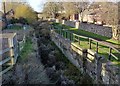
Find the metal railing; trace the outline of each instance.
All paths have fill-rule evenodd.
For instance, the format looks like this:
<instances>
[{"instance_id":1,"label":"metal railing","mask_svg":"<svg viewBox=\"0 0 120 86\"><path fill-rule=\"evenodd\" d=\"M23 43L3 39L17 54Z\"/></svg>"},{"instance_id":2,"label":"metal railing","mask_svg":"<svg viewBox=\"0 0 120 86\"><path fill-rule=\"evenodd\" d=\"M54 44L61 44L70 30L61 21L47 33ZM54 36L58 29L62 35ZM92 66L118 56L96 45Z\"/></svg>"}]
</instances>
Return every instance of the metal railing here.
<instances>
[{"instance_id":1,"label":"metal railing","mask_svg":"<svg viewBox=\"0 0 120 86\"><path fill-rule=\"evenodd\" d=\"M107 57L108 59L109 60L114 59L118 61L120 61L120 51L116 49L116 48L111 45L104 43L106 42L99 41L95 39L88 37L82 36L69 31L66 29L62 29L54 27L57 28L53 30L62 36L62 37L66 38L72 42L75 43L73 42L77 42L79 47L80 45L81 47L81 44L82 40L80 39L85 39L83 40L88 43L87 44L86 46L89 45L88 49L92 49L92 47L93 43L95 47L94 51L98 54L99 54L100 45L101 46L102 46L106 47L107 51L105 54L108 54L104 56ZM99 55L103 56L105 55L102 55L102 53ZM104 49L103 50L104 52Z\"/></svg>"}]
</instances>

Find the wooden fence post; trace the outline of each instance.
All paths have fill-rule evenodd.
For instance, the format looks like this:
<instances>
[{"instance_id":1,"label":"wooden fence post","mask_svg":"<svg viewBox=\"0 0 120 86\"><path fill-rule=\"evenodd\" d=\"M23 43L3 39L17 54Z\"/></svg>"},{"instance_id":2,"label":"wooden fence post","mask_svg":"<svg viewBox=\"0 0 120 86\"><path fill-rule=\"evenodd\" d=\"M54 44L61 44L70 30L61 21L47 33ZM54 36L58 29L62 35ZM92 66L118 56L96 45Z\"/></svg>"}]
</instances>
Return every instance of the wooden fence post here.
<instances>
[{"instance_id":1,"label":"wooden fence post","mask_svg":"<svg viewBox=\"0 0 120 86\"><path fill-rule=\"evenodd\" d=\"M75 36L73 32L73 38L72 36L73 39L73 43L75 40L74 41Z\"/></svg>"},{"instance_id":2,"label":"wooden fence post","mask_svg":"<svg viewBox=\"0 0 120 86\"><path fill-rule=\"evenodd\" d=\"M11 64L12 65L14 65L14 53L13 48L14 50L13 42L13 38L8 38L9 45L10 49L12 46L12 50L11 48L10 52Z\"/></svg>"},{"instance_id":3,"label":"wooden fence post","mask_svg":"<svg viewBox=\"0 0 120 86\"><path fill-rule=\"evenodd\" d=\"M66 35L66 39L67 37L67 31L65 31Z\"/></svg>"},{"instance_id":4,"label":"wooden fence post","mask_svg":"<svg viewBox=\"0 0 120 86\"><path fill-rule=\"evenodd\" d=\"M98 41L96 44L96 53L98 53Z\"/></svg>"},{"instance_id":5,"label":"wooden fence post","mask_svg":"<svg viewBox=\"0 0 120 86\"><path fill-rule=\"evenodd\" d=\"M82 53L83 65L83 69L85 73L86 71L86 63L87 59L86 61L87 54L87 50L85 49L83 50L82 51L83 55Z\"/></svg>"},{"instance_id":6,"label":"wooden fence post","mask_svg":"<svg viewBox=\"0 0 120 86\"><path fill-rule=\"evenodd\" d=\"M62 29L59 29L60 30L60 34L62 37L61 30Z\"/></svg>"},{"instance_id":7,"label":"wooden fence post","mask_svg":"<svg viewBox=\"0 0 120 86\"><path fill-rule=\"evenodd\" d=\"M69 37L71 42L71 33L69 31Z\"/></svg>"},{"instance_id":8,"label":"wooden fence post","mask_svg":"<svg viewBox=\"0 0 120 86\"><path fill-rule=\"evenodd\" d=\"M78 37L79 44L80 46L80 37Z\"/></svg>"},{"instance_id":9,"label":"wooden fence post","mask_svg":"<svg viewBox=\"0 0 120 86\"><path fill-rule=\"evenodd\" d=\"M111 60L111 58L112 48L109 47L109 58L107 59Z\"/></svg>"},{"instance_id":10,"label":"wooden fence post","mask_svg":"<svg viewBox=\"0 0 120 86\"><path fill-rule=\"evenodd\" d=\"M89 47L91 50L91 39L89 39Z\"/></svg>"}]
</instances>

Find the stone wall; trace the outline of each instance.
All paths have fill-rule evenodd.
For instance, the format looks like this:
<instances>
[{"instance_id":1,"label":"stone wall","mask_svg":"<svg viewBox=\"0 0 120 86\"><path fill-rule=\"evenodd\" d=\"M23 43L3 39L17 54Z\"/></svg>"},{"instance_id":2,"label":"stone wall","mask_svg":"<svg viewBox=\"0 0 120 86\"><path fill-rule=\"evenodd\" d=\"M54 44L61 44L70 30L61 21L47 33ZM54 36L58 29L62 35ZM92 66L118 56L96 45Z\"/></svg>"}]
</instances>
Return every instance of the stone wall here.
<instances>
[{"instance_id":1,"label":"stone wall","mask_svg":"<svg viewBox=\"0 0 120 86\"><path fill-rule=\"evenodd\" d=\"M64 21L63 25L64 24L72 27L76 27L76 28L84 30L90 32L104 36L109 37L111 38L113 33L112 32L112 27L110 27L99 25L87 23L81 23L73 21Z\"/></svg>"},{"instance_id":2,"label":"stone wall","mask_svg":"<svg viewBox=\"0 0 120 86\"><path fill-rule=\"evenodd\" d=\"M64 24L72 27L75 27L76 23L75 25L76 22L72 21L64 21Z\"/></svg>"},{"instance_id":3,"label":"stone wall","mask_svg":"<svg viewBox=\"0 0 120 86\"><path fill-rule=\"evenodd\" d=\"M53 31L55 30L51 30L51 36L52 40L59 48L63 53L71 62L72 63L82 72L84 73L84 72L88 74L93 80L96 83L111 84L116 84L120 83L120 68L114 65L113 64L112 62L108 61L105 62L103 57L101 57L91 50L89 49L83 49L77 46L73 43L71 43L71 41L65 38L64 38L58 34Z\"/></svg>"},{"instance_id":4,"label":"stone wall","mask_svg":"<svg viewBox=\"0 0 120 86\"><path fill-rule=\"evenodd\" d=\"M112 29L113 28L109 27L98 25L86 23L80 23L79 28L80 29L91 32L104 36L109 37L111 38L112 36Z\"/></svg>"}]
</instances>

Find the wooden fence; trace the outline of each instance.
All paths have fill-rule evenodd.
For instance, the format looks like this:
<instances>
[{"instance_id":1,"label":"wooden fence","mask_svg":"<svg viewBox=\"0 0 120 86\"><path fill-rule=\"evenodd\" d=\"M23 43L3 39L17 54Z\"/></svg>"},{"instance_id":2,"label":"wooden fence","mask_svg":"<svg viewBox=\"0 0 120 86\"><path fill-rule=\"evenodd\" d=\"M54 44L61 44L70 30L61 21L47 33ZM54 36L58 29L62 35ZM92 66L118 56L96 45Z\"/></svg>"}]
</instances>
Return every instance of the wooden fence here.
<instances>
[{"instance_id":1,"label":"wooden fence","mask_svg":"<svg viewBox=\"0 0 120 86\"><path fill-rule=\"evenodd\" d=\"M19 52L23 49L23 45L25 42L25 35L22 41L20 42L18 42L16 36L17 36L16 33L3 33L5 34L0 34L0 37L1 39L6 38L8 41L8 46L10 47L3 49L1 47L0 55L2 58L0 62L1 67L2 67L0 71L0 76L5 73L13 67L14 64L15 66L18 56L19 56ZM9 56L7 57L3 57L3 54L7 53L8 52L9 52Z\"/></svg>"},{"instance_id":2,"label":"wooden fence","mask_svg":"<svg viewBox=\"0 0 120 86\"><path fill-rule=\"evenodd\" d=\"M86 46L89 45L88 49L92 49L92 44L94 43L95 46L96 44L94 52L95 51L98 55L99 53L99 49L101 48L98 48L102 46L107 47L107 53L106 51L107 56L106 54L105 57L107 57L109 60L114 59L118 61L120 60L120 51L119 51L114 47L110 45L105 43L106 42L99 41L95 39L88 37L83 36L75 34L76 33L71 32L66 29L62 29L56 28L58 29L53 29L62 36L68 39L72 42L77 42L79 47L80 45L81 47L81 44L82 40L80 39L84 39L85 42L87 42ZM102 55L102 53L101 52L100 56L103 56L105 55ZM105 50L103 49L102 49L103 51Z\"/></svg>"}]
</instances>

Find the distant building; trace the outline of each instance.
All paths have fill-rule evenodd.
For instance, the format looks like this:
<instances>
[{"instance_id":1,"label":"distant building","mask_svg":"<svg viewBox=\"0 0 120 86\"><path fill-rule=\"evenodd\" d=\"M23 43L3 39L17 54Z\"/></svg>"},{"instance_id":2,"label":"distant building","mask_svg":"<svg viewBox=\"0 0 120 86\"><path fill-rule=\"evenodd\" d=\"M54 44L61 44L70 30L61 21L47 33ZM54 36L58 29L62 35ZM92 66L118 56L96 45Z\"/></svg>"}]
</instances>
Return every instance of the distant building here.
<instances>
[{"instance_id":1,"label":"distant building","mask_svg":"<svg viewBox=\"0 0 120 86\"><path fill-rule=\"evenodd\" d=\"M70 16L70 20L73 21L78 20L84 22L92 23L99 24L100 25L104 23L105 25L105 23L102 18L102 14L106 12L107 11L104 12L100 9L94 9L96 10L91 9L90 10L86 10L81 14L83 15L78 14L74 14ZM84 18L81 18L82 17Z\"/></svg>"},{"instance_id":2,"label":"distant building","mask_svg":"<svg viewBox=\"0 0 120 86\"><path fill-rule=\"evenodd\" d=\"M43 13L42 12L38 12L37 15L38 19L42 19L43 17Z\"/></svg>"},{"instance_id":3,"label":"distant building","mask_svg":"<svg viewBox=\"0 0 120 86\"><path fill-rule=\"evenodd\" d=\"M4 28L6 26L5 19L3 17L3 12L0 11L0 29L1 31L3 27Z\"/></svg>"}]
</instances>

